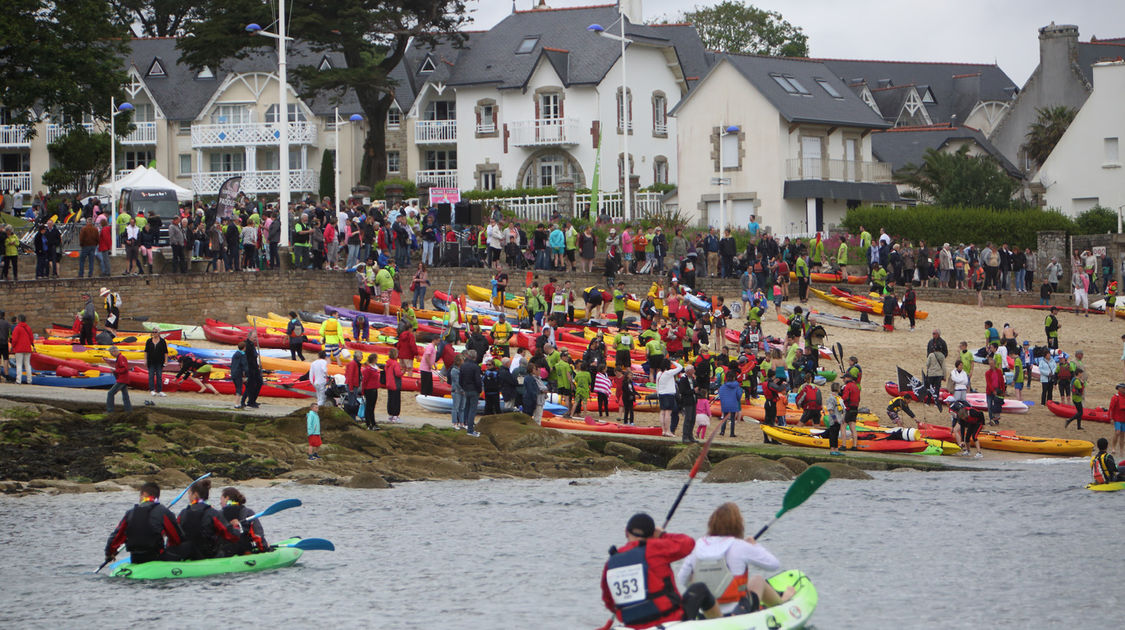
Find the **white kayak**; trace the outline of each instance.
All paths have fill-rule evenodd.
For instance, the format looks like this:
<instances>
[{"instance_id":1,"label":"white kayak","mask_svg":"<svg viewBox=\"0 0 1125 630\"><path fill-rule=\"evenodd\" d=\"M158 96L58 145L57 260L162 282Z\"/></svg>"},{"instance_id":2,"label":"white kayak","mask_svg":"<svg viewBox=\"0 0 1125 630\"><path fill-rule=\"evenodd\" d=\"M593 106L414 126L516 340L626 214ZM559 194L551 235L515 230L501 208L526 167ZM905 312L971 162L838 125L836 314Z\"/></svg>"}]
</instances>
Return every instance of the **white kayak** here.
<instances>
[{"instance_id":1,"label":"white kayak","mask_svg":"<svg viewBox=\"0 0 1125 630\"><path fill-rule=\"evenodd\" d=\"M202 326L154 322L142 322L142 327L148 330L155 330L166 331L179 329L182 330L182 339L187 340L206 340Z\"/></svg>"},{"instance_id":2,"label":"white kayak","mask_svg":"<svg viewBox=\"0 0 1125 630\"><path fill-rule=\"evenodd\" d=\"M453 400L447 397L417 395L416 401L420 407L427 411L434 413L450 413L452 409ZM562 413L567 410L564 406L548 402L544 406L544 410L553 413ZM477 409L478 413L483 413L485 406L485 400L479 400Z\"/></svg>"},{"instance_id":3,"label":"white kayak","mask_svg":"<svg viewBox=\"0 0 1125 630\"><path fill-rule=\"evenodd\" d=\"M878 331L882 330L882 325L878 323L869 321L866 322L856 318L814 311L808 311L803 308L808 315L810 321L817 324L869 331ZM783 303L780 308L791 316L796 305Z\"/></svg>"}]
</instances>

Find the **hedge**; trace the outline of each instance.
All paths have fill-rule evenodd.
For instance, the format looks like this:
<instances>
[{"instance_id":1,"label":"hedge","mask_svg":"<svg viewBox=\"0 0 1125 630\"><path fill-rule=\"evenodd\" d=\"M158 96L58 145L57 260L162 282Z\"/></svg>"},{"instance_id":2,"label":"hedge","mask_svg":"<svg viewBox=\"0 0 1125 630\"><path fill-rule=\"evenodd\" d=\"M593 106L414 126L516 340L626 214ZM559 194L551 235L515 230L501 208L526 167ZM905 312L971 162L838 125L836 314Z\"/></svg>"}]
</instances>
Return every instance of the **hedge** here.
<instances>
[{"instance_id":1,"label":"hedge","mask_svg":"<svg viewBox=\"0 0 1125 630\"><path fill-rule=\"evenodd\" d=\"M949 208L930 206L917 206L903 209L864 206L848 211L841 225L850 233L857 234L861 225L874 235L882 227L890 235L912 241L923 240L932 245L947 242L954 244L971 242L980 245L990 241L997 244L1004 243L1020 247L1037 247L1037 232L1054 230L1075 234L1080 233L1077 222L1055 210L1025 209L996 210L984 208Z\"/></svg>"}]
</instances>

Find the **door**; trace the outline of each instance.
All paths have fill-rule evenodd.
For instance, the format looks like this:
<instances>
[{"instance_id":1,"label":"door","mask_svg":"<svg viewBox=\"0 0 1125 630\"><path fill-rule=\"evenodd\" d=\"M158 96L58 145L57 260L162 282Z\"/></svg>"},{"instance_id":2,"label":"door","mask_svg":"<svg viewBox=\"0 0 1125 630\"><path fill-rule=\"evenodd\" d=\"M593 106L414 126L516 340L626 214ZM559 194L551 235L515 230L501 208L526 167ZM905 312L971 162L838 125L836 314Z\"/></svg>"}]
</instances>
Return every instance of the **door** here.
<instances>
[{"instance_id":1,"label":"door","mask_svg":"<svg viewBox=\"0 0 1125 630\"><path fill-rule=\"evenodd\" d=\"M857 140L853 138L847 138L844 142L845 157L844 172L844 180L850 182L861 181L858 175Z\"/></svg>"},{"instance_id":2,"label":"door","mask_svg":"<svg viewBox=\"0 0 1125 630\"><path fill-rule=\"evenodd\" d=\"M539 106L540 120L536 121L537 141L547 143L560 141L561 131L561 124L559 120L561 116L560 97L559 93L544 93L539 96Z\"/></svg>"},{"instance_id":3,"label":"door","mask_svg":"<svg viewBox=\"0 0 1125 630\"><path fill-rule=\"evenodd\" d=\"M809 235L822 231L823 227L823 199L819 198L810 198L806 200L806 231Z\"/></svg>"},{"instance_id":4,"label":"door","mask_svg":"<svg viewBox=\"0 0 1125 630\"><path fill-rule=\"evenodd\" d=\"M801 143L802 173L802 179L822 179L822 138L814 136L801 136Z\"/></svg>"}]
</instances>

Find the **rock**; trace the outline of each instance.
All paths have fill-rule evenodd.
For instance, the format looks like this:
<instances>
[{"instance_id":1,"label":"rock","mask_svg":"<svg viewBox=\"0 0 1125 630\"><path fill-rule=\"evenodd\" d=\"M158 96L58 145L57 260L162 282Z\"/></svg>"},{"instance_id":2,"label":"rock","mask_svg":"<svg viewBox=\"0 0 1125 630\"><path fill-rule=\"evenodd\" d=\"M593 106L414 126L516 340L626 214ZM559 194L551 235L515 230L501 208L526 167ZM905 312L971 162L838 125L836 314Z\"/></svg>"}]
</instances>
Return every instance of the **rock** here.
<instances>
[{"instance_id":1,"label":"rock","mask_svg":"<svg viewBox=\"0 0 1125 630\"><path fill-rule=\"evenodd\" d=\"M700 453L702 446L696 442L684 448L671 459L667 466L667 470L690 470L693 466ZM705 459L700 466L700 470L704 472L710 471L712 467L709 459Z\"/></svg>"},{"instance_id":2,"label":"rock","mask_svg":"<svg viewBox=\"0 0 1125 630\"><path fill-rule=\"evenodd\" d=\"M829 470L831 474L831 478L842 479L848 479L867 480L874 479L869 474L857 468L842 462L824 462L816 465Z\"/></svg>"},{"instance_id":3,"label":"rock","mask_svg":"<svg viewBox=\"0 0 1125 630\"><path fill-rule=\"evenodd\" d=\"M108 480L100 482L94 484L94 490L97 492L115 492L132 490L132 487Z\"/></svg>"},{"instance_id":4,"label":"rock","mask_svg":"<svg viewBox=\"0 0 1125 630\"><path fill-rule=\"evenodd\" d=\"M792 480L795 476L791 470L779 462L752 455L740 455L728 458L716 464L704 480L708 483L737 483L756 480L767 481L775 481Z\"/></svg>"},{"instance_id":5,"label":"rock","mask_svg":"<svg viewBox=\"0 0 1125 630\"><path fill-rule=\"evenodd\" d=\"M476 424L477 430L501 451L516 451L528 448L549 448L554 451L564 450L571 448L588 454L588 449L583 439L552 429L546 429L537 425L525 414L513 412L486 417Z\"/></svg>"},{"instance_id":6,"label":"rock","mask_svg":"<svg viewBox=\"0 0 1125 630\"><path fill-rule=\"evenodd\" d=\"M181 470L169 468L166 468L159 471L154 477L154 479L162 489L169 488L185 488L193 482L193 478L189 476Z\"/></svg>"},{"instance_id":7,"label":"rock","mask_svg":"<svg viewBox=\"0 0 1125 630\"><path fill-rule=\"evenodd\" d=\"M137 442L137 447L140 451L145 452L163 451L173 448L173 445L160 437L150 434L143 434Z\"/></svg>"},{"instance_id":8,"label":"rock","mask_svg":"<svg viewBox=\"0 0 1125 630\"><path fill-rule=\"evenodd\" d=\"M349 488L366 489L384 489L391 488L391 484L386 481L382 476L374 473L358 473L345 483L344 486Z\"/></svg>"},{"instance_id":9,"label":"rock","mask_svg":"<svg viewBox=\"0 0 1125 630\"><path fill-rule=\"evenodd\" d=\"M627 461L635 461L641 454L641 449L630 445L618 442L608 442L603 449L606 455L615 455Z\"/></svg>"},{"instance_id":10,"label":"rock","mask_svg":"<svg viewBox=\"0 0 1125 630\"><path fill-rule=\"evenodd\" d=\"M804 472L809 466L805 461L791 457L782 457L776 460L791 470L794 474L798 475Z\"/></svg>"}]
</instances>

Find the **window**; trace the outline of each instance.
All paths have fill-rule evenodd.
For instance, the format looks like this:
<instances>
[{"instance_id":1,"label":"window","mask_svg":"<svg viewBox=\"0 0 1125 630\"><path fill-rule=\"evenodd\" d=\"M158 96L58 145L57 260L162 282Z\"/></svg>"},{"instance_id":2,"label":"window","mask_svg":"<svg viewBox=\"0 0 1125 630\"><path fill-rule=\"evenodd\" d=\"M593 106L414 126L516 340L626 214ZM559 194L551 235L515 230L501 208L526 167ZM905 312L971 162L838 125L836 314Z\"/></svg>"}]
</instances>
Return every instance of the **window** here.
<instances>
[{"instance_id":1,"label":"window","mask_svg":"<svg viewBox=\"0 0 1125 630\"><path fill-rule=\"evenodd\" d=\"M245 155L241 152L237 153L213 153L209 155L210 167L210 172L240 172L245 170Z\"/></svg>"},{"instance_id":2,"label":"window","mask_svg":"<svg viewBox=\"0 0 1125 630\"><path fill-rule=\"evenodd\" d=\"M626 90L626 99L621 98L622 93L620 88L617 89L617 128L619 133L626 128L626 120L627 122L627 129L631 132L633 127L632 110L632 95L631 90Z\"/></svg>"},{"instance_id":3,"label":"window","mask_svg":"<svg viewBox=\"0 0 1125 630\"><path fill-rule=\"evenodd\" d=\"M932 104L936 102L936 100L932 92L929 88L926 88L923 93L922 98L922 103Z\"/></svg>"},{"instance_id":4,"label":"window","mask_svg":"<svg viewBox=\"0 0 1125 630\"><path fill-rule=\"evenodd\" d=\"M453 101L431 101L427 106L424 115L424 120L456 120L456 103Z\"/></svg>"},{"instance_id":5,"label":"window","mask_svg":"<svg viewBox=\"0 0 1125 630\"><path fill-rule=\"evenodd\" d=\"M810 95L811 93L794 77L790 75L784 75L784 78L795 88L797 92L803 95Z\"/></svg>"},{"instance_id":6,"label":"window","mask_svg":"<svg viewBox=\"0 0 1125 630\"><path fill-rule=\"evenodd\" d=\"M533 188L555 186L560 179L567 178L578 181L577 170L572 160L568 155L561 153L547 153L536 158L525 172L522 184L524 188Z\"/></svg>"},{"instance_id":7,"label":"window","mask_svg":"<svg viewBox=\"0 0 1125 630\"><path fill-rule=\"evenodd\" d=\"M258 154L260 156L259 161L263 170L280 170L279 150L275 148L269 148L267 149L259 149ZM294 170L305 168L300 147L290 147L289 152L289 168Z\"/></svg>"},{"instance_id":8,"label":"window","mask_svg":"<svg viewBox=\"0 0 1125 630\"><path fill-rule=\"evenodd\" d=\"M560 94L556 92L539 94L539 119L557 119L561 117Z\"/></svg>"},{"instance_id":9,"label":"window","mask_svg":"<svg viewBox=\"0 0 1125 630\"><path fill-rule=\"evenodd\" d=\"M150 150L145 151L124 151L124 169L131 171L140 166L146 166L154 160L154 152Z\"/></svg>"},{"instance_id":10,"label":"window","mask_svg":"<svg viewBox=\"0 0 1125 630\"><path fill-rule=\"evenodd\" d=\"M400 128L401 124L402 114L401 110L396 105L388 111L387 118L387 128L396 130Z\"/></svg>"},{"instance_id":11,"label":"window","mask_svg":"<svg viewBox=\"0 0 1125 630\"><path fill-rule=\"evenodd\" d=\"M436 151L426 151L425 158L425 170L456 170L457 166L457 156L455 150L440 150Z\"/></svg>"},{"instance_id":12,"label":"window","mask_svg":"<svg viewBox=\"0 0 1125 630\"><path fill-rule=\"evenodd\" d=\"M244 124L252 121L252 116L249 109L246 105L238 104L233 105L218 105L212 115L212 123L221 124Z\"/></svg>"},{"instance_id":13,"label":"window","mask_svg":"<svg viewBox=\"0 0 1125 630\"><path fill-rule=\"evenodd\" d=\"M216 78L213 72L209 67L205 67L197 73L195 78L198 80L203 80L212 79Z\"/></svg>"},{"instance_id":14,"label":"window","mask_svg":"<svg viewBox=\"0 0 1125 630\"><path fill-rule=\"evenodd\" d=\"M534 50L539 40L539 36L531 36L523 38L516 51L516 54L529 54Z\"/></svg>"},{"instance_id":15,"label":"window","mask_svg":"<svg viewBox=\"0 0 1125 630\"><path fill-rule=\"evenodd\" d=\"M490 134L496 132L496 106L493 104L484 104L479 107L478 112L478 119L476 132L479 134Z\"/></svg>"},{"instance_id":16,"label":"window","mask_svg":"<svg viewBox=\"0 0 1125 630\"><path fill-rule=\"evenodd\" d=\"M820 87L827 93L834 98L840 99L844 98L842 96L828 80L820 78L816 78L815 80Z\"/></svg>"},{"instance_id":17,"label":"window","mask_svg":"<svg viewBox=\"0 0 1125 630\"><path fill-rule=\"evenodd\" d=\"M160 60L156 57L151 64L146 76L149 77L166 77L166 72Z\"/></svg>"},{"instance_id":18,"label":"window","mask_svg":"<svg viewBox=\"0 0 1125 630\"><path fill-rule=\"evenodd\" d=\"M661 94L656 94L653 99L653 130L654 134L667 135L666 97Z\"/></svg>"},{"instance_id":19,"label":"window","mask_svg":"<svg viewBox=\"0 0 1125 630\"><path fill-rule=\"evenodd\" d=\"M657 157L654 161L654 184L668 184L668 165L667 160L661 157Z\"/></svg>"},{"instance_id":20,"label":"window","mask_svg":"<svg viewBox=\"0 0 1125 630\"><path fill-rule=\"evenodd\" d=\"M721 157L722 161L721 165L722 169L737 169L740 163L739 148L739 133L723 133L721 137Z\"/></svg>"},{"instance_id":21,"label":"window","mask_svg":"<svg viewBox=\"0 0 1125 630\"><path fill-rule=\"evenodd\" d=\"M771 73L770 76L783 90L790 94L810 95L811 93L794 77L788 74L784 75L776 73Z\"/></svg>"},{"instance_id":22,"label":"window","mask_svg":"<svg viewBox=\"0 0 1125 630\"><path fill-rule=\"evenodd\" d=\"M133 118L132 119L134 123L147 122L151 122L155 121L155 109L152 104L144 103L134 104Z\"/></svg>"},{"instance_id":23,"label":"window","mask_svg":"<svg viewBox=\"0 0 1125 630\"><path fill-rule=\"evenodd\" d=\"M192 173L191 154L179 154L179 175L188 175Z\"/></svg>"},{"instance_id":24,"label":"window","mask_svg":"<svg viewBox=\"0 0 1125 630\"><path fill-rule=\"evenodd\" d=\"M1115 165L1119 164L1119 145L1117 137L1108 137L1104 139L1103 145L1104 151L1104 162L1108 165Z\"/></svg>"},{"instance_id":25,"label":"window","mask_svg":"<svg viewBox=\"0 0 1125 630\"><path fill-rule=\"evenodd\" d=\"M479 190L494 190L498 189L498 175L497 171L484 171L480 173Z\"/></svg>"},{"instance_id":26,"label":"window","mask_svg":"<svg viewBox=\"0 0 1125 630\"><path fill-rule=\"evenodd\" d=\"M423 62L419 70L420 73L430 73L434 72L435 68L432 58L426 57Z\"/></svg>"},{"instance_id":27,"label":"window","mask_svg":"<svg viewBox=\"0 0 1125 630\"><path fill-rule=\"evenodd\" d=\"M387 157L387 169L388 173L401 173L401 168L400 153L397 151L388 151L386 155Z\"/></svg>"},{"instance_id":28,"label":"window","mask_svg":"<svg viewBox=\"0 0 1125 630\"><path fill-rule=\"evenodd\" d=\"M329 70L333 67L329 58L325 55L322 59L318 67L318 71L324 71Z\"/></svg>"},{"instance_id":29,"label":"window","mask_svg":"<svg viewBox=\"0 0 1125 630\"><path fill-rule=\"evenodd\" d=\"M177 130L177 134L185 136L191 134L192 121L188 120L189 121L179 121Z\"/></svg>"},{"instance_id":30,"label":"window","mask_svg":"<svg viewBox=\"0 0 1125 630\"><path fill-rule=\"evenodd\" d=\"M302 122L306 120L304 113L296 103L287 103L288 122ZM278 104L274 104L269 106L266 113L265 120L268 123L274 123L279 122L278 109Z\"/></svg>"},{"instance_id":31,"label":"window","mask_svg":"<svg viewBox=\"0 0 1125 630\"><path fill-rule=\"evenodd\" d=\"M624 181L624 159L619 155L618 158L617 163L618 181ZM632 155L630 155L629 164L629 175L632 176L634 172L635 162ZM626 182L625 186L629 186L628 182Z\"/></svg>"}]
</instances>

